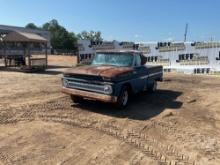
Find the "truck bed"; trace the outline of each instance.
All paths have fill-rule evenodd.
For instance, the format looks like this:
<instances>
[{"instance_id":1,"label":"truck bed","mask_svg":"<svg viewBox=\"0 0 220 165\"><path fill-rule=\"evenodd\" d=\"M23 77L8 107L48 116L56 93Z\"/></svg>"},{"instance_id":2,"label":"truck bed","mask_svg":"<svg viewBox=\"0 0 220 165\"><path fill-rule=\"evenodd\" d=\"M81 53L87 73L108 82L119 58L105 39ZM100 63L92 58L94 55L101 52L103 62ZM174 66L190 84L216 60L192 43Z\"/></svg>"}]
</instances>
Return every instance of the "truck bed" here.
<instances>
[{"instance_id":1,"label":"truck bed","mask_svg":"<svg viewBox=\"0 0 220 165\"><path fill-rule=\"evenodd\" d=\"M156 80L157 81L162 81L163 80L162 76L163 78L163 67L159 65L158 66L146 65L146 67L148 71L149 77Z\"/></svg>"}]
</instances>

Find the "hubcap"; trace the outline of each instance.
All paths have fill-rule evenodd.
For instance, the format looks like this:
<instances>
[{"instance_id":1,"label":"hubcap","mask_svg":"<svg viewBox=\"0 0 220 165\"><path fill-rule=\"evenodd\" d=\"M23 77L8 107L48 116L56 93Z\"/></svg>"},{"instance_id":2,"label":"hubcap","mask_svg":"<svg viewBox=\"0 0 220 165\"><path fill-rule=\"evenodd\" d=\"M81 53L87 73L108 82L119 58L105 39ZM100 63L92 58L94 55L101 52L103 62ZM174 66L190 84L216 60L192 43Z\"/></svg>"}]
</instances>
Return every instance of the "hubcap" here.
<instances>
[{"instance_id":1,"label":"hubcap","mask_svg":"<svg viewBox=\"0 0 220 165\"><path fill-rule=\"evenodd\" d=\"M125 106L127 104L128 100L128 92L126 90L123 94L122 101L123 106Z\"/></svg>"}]
</instances>

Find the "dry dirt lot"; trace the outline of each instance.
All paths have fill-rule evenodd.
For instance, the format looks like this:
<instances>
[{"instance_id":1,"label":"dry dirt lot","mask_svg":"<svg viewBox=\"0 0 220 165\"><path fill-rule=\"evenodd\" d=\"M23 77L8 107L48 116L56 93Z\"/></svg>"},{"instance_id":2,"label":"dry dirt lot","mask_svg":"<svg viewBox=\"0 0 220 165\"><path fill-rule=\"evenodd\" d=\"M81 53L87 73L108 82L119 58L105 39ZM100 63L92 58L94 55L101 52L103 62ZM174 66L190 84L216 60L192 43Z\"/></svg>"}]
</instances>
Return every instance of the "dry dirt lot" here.
<instances>
[{"instance_id":1,"label":"dry dirt lot","mask_svg":"<svg viewBox=\"0 0 220 165\"><path fill-rule=\"evenodd\" d=\"M12 72L0 71L0 164L80 164L98 164L102 165L115 164L141 164L146 165L162 164L166 165L185 164L189 165L200 164L205 165L220 164L220 77L208 76L197 76L177 74L166 74L163 82L159 84L159 88L157 92L153 94L143 93L133 98L129 106L126 110L117 110L110 105L89 101L82 105L72 104L68 96L64 95L60 91L61 84L60 79L61 75L46 74L28 74Z\"/></svg>"},{"instance_id":2,"label":"dry dirt lot","mask_svg":"<svg viewBox=\"0 0 220 165\"><path fill-rule=\"evenodd\" d=\"M48 55L48 65L51 66L58 67L56 66L62 67L60 66L67 67L71 67L76 65L77 63L77 56L72 56L56 55Z\"/></svg>"}]
</instances>

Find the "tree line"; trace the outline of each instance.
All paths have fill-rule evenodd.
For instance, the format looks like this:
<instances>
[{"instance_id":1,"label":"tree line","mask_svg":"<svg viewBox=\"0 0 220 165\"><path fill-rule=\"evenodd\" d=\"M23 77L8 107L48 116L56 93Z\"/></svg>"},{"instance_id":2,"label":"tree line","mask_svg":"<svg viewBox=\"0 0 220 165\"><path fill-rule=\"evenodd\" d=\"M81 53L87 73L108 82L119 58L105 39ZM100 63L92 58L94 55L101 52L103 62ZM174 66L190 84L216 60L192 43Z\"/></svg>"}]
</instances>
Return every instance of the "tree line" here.
<instances>
[{"instance_id":1,"label":"tree line","mask_svg":"<svg viewBox=\"0 0 220 165\"><path fill-rule=\"evenodd\" d=\"M40 27L37 26L33 23L28 23L25 27L25 28L32 29L37 29L46 30L50 32L51 42L52 49L69 50L76 50L77 48L77 41L81 39L92 40L90 41L98 42L103 41L103 39L100 31L82 31L81 33L77 34L76 34L73 32L68 32L66 28L59 24L57 20L54 19L48 22L47 22Z\"/></svg>"}]
</instances>

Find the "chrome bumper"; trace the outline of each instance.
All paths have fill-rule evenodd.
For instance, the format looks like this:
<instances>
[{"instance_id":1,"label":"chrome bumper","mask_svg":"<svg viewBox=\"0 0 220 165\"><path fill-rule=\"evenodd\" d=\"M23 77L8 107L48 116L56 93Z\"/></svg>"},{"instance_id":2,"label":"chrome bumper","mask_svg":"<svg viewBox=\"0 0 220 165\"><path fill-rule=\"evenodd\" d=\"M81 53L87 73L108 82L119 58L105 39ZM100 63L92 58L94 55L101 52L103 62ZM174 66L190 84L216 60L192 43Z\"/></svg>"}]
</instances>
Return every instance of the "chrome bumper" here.
<instances>
[{"instance_id":1,"label":"chrome bumper","mask_svg":"<svg viewBox=\"0 0 220 165\"><path fill-rule=\"evenodd\" d=\"M103 102L116 103L117 101L117 97L115 96L111 96L103 94L102 94L91 92L75 89L68 88L62 87L62 92L67 94L81 97L94 100L103 101Z\"/></svg>"}]
</instances>

